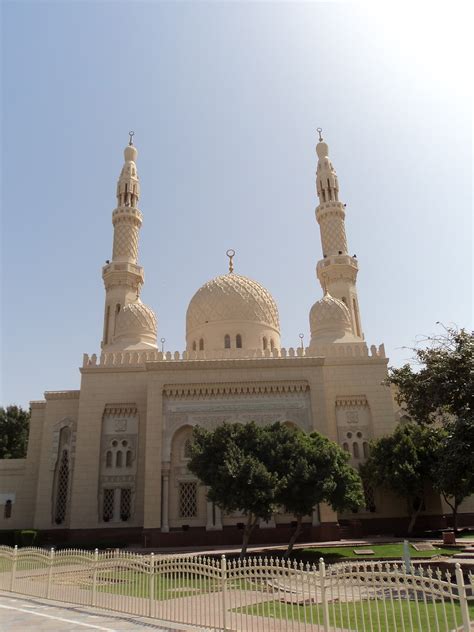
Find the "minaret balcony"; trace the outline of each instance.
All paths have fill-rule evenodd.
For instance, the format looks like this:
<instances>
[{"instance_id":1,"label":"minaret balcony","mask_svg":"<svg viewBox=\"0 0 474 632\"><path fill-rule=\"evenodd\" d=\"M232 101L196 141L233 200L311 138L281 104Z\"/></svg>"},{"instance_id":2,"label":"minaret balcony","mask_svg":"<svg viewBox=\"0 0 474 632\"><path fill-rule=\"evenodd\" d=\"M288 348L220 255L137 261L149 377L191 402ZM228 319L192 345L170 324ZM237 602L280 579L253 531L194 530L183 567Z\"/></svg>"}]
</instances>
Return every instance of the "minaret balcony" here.
<instances>
[{"instance_id":1,"label":"minaret balcony","mask_svg":"<svg viewBox=\"0 0 474 632\"><path fill-rule=\"evenodd\" d=\"M102 275L106 288L118 285L124 285L132 287L135 287L144 283L144 272L143 267L126 261L111 261L111 262L102 267Z\"/></svg>"}]
</instances>

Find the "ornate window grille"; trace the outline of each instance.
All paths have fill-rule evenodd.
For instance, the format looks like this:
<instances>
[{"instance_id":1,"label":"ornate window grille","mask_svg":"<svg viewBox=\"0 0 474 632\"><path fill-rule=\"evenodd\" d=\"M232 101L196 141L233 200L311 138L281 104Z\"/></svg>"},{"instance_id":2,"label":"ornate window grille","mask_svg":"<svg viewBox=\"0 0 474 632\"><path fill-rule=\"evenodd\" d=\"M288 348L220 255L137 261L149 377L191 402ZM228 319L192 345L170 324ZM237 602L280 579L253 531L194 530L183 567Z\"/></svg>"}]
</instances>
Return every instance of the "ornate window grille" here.
<instances>
[{"instance_id":1,"label":"ornate window grille","mask_svg":"<svg viewBox=\"0 0 474 632\"><path fill-rule=\"evenodd\" d=\"M103 521L107 522L113 519L114 511L114 489L108 488L103 490Z\"/></svg>"},{"instance_id":2,"label":"ornate window grille","mask_svg":"<svg viewBox=\"0 0 474 632\"><path fill-rule=\"evenodd\" d=\"M127 521L131 516L131 488L121 488L120 505L120 519L123 521Z\"/></svg>"},{"instance_id":3,"label":"ornate window grille","mask_svg":"<svg viewBox=\"0 0 474 632\"><path fill-rule=\"evenodd\" d=\"M367 481L363 480L363 489L365 501L365 507L367 511L374 513L376 509L374 490L373 488Z\"/></svg>"},{"instance_id":4,"label":"ornate window grille","mask_svg":"<svg viewBox=\"0 0 474 632\"><path fill-rule=\"evenodd\" d=\"M179 518L193 518L197 517L197 482L181 482L179 485Z\"/></svg>"},{"instance_id":5,"label":"ornate window grille","mask_svg":"<svg viewBox=\"0 0 474 632\"><path fill-rule=\"evenodd\" d=\"M59 467L57 479L56 499L55 506L55 520L56 524L60 524L64 522L66 516L69 478L69 456L67 450L63 450Z\"/></svg>"}]
</instances>

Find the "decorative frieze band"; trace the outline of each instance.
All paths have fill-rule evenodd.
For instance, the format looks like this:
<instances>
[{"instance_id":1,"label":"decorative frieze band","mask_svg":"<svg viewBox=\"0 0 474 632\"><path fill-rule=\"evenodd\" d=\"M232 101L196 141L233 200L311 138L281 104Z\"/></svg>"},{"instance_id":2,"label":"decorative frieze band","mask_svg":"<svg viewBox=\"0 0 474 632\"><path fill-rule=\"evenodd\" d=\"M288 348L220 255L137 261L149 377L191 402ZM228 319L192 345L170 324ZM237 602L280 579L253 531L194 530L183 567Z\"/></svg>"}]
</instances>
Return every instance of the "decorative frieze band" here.
<instances>
[{"instance_id":1,"label":"decorative frieze band","mask_svg":"<svg viewBox=\"0 0 474 632\"><path fill-rule=\"evenodd\" d=\"M309 389L309 385L306 381L290 382L247 382L229 383L225 382L221 383L193 384L181 384L165 385L162 390L166 396L179 398L186 397L205 397L233 395L280 394L305 392Z\"/></svg>"},{"instance_id":2,"label":"decorative frieze band","mask_svg":"<svg viewBox=\"0 0 474 632\"><path fill-rule=\"evenodd\" d=\"M118 403L114 404L106 404L105 406L103 416L118 416L127 417L132 416L137 414L137 407L135 403Z\"/></svg>"},{"instance_id":3,"label":"decorative frieze band","mask_svg":"<svg viewBox=\"0 0 474 632\"><path fill-rule=\"evenodd\" d=\"M356 406L359 407L368 406L367 399L365 395L355 395L351 396L340 396L336 398L336 407L352 407Z\"/></svg>"}]
</instances>

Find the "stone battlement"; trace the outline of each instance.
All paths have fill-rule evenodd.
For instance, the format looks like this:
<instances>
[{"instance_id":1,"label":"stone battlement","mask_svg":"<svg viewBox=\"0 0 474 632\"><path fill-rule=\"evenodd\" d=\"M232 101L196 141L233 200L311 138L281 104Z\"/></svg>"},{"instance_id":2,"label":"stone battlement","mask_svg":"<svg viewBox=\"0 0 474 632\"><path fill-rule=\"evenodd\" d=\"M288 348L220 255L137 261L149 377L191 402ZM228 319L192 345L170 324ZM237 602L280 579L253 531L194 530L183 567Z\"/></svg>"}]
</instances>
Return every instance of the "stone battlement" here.
<instances>
[{"instance_id":1,"label":"stone battlement","mask_svg":"<svg viewBox=\"0 0 474 632\"><path fill-rule=\"evenodd\" d=\"M374 344L370 348L371 353L369 357L367 345L363 343L331 344L319 346L316 352L307 347L288 348L247 351L249 350L226 349L216 352L203 351L163 352L156 350L129 351L119 352L104 352L97 356L97 354L84 354L82 368L109 367L144 366L146 362L171 362L208 360L245 359L271 359L275 358L286 359L307 357L368 358L385 358L385 351L383 343L377 348Z\"/></svg>"}]
</instances>

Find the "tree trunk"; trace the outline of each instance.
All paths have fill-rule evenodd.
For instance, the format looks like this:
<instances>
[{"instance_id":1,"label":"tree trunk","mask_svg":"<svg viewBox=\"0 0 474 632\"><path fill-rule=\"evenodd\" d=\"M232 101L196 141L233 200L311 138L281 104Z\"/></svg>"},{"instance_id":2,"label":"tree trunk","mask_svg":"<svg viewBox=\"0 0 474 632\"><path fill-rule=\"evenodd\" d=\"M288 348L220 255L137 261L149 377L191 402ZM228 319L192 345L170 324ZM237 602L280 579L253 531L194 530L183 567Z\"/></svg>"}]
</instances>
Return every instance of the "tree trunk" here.
<instances>
[{"instance_id":1,"label":"tree trunk","mask_svg":"<svg viewBox=\"0 0 474 632\"><path fill-rule=\"evenodd\" d=\"M457 535L458 529L457 530L458 510L458 505L456 504L455 503L453 507L452 505L452 517L454 534Z\"/></svg>"},{"instance_id":2,"label":"tree trunk","mask_svg":"<svg viewBox=\"0 0 474 632\"><path fill-rule=\"evenodd\" d=\"M245 557L250 538L252 532L258 521L258 518L253 516L252 514L249 514L246 525L244 531L242 546L240 554L240 558L241 560Z\"/></svg>"},{"instance_id":3,"label":"tree trunk","mask_svg":"<svg viewBox=\"0 0 474 632\"><path fill-rule=\"evenodd\" d=\"M304 516L297 516L297 524L295 529L289 541L288 547L284 555L284 559L288 559L293 549L295 543L297 539L300 534L302 527L302 517Z\"/></svg>"},{"instance_id":4,"label":"tree trunk","mask_svg":"<svg viewBox=\"0 0 474 632\"><path fill-rule=\"evenodd\" d=\"M417 509L413 511L411 515L410 520L408 527L407 532L409 535L411 534L417 518L421 510L422 504L421 502L420 502Z\"/></svg>"}]
</instances>

